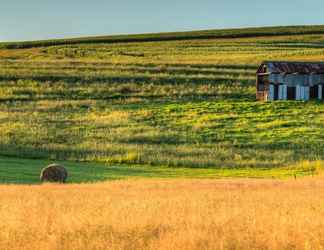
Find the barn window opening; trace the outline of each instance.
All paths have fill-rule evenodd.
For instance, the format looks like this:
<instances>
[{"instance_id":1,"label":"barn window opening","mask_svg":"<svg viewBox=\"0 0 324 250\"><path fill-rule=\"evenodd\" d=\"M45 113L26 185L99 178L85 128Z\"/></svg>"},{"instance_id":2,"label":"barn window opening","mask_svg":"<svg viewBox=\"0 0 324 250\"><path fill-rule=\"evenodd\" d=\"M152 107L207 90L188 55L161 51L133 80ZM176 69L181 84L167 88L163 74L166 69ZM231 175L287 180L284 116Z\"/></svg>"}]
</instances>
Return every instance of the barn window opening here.
<instances>
[{"instance_id":1,"label":"barn window opening","mask_svg":"<svg viewBox=\"0 0 324 250\"><path fill-rule=\"evenodd\" d=\"M296 98L296 87L294 86L291 86L287 87L287 99L290 100L295 100Z\"/></svg>"},{"instance_id":2,"label":"barn window opening","mask_svg":"<svg viewBox=\"0 0 324 250\"><path fill-rule=\"evenodd\" d=\"M310 99L318 99L318 85L313 85L315 86L310 87Z\"/></svg>"}]
</instances>

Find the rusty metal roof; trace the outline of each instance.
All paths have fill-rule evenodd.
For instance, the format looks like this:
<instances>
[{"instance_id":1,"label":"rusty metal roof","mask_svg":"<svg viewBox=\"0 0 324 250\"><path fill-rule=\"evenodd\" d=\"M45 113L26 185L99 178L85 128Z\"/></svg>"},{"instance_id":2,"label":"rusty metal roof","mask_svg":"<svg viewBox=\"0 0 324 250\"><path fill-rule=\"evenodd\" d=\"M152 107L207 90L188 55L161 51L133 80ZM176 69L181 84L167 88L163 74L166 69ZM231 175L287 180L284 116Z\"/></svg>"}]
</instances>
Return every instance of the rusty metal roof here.
<instances>
[{"instance_id":1,"label":"rusty metal roof","mask_svg":"<svg viewBox=\"0 0 324 250\"><path fill-rule=\"evenodd\" d=\"M293 62L285 61L287 62L279 61L267 61L262 63L258 70L258 74L262 72L263 65L267 67L267 73L274 73L295 74L324 74L324 62Z\"/></svg>"}]
</instances>

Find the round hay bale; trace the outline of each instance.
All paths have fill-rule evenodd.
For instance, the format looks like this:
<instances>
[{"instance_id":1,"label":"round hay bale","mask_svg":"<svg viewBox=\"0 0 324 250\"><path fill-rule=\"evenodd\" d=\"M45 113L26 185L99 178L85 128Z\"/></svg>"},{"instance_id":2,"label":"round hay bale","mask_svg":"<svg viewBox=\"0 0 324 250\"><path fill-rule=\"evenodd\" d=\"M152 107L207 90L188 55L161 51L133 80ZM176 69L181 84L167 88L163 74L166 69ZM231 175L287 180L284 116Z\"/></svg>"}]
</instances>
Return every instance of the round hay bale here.
<instances>
[{"instance_id":1,"label":"round hay bale","mask_svg":"<svg viewBox=\"0 0 324 250\"><path fill-rule=\"evenodd\" d=\"M40 180L43 182L52 182L65 183L67 179L68 175L68 173L66 169L62 166L58 164L52 164L42 169L40 176Z\"/></svg>"}]
</instances>

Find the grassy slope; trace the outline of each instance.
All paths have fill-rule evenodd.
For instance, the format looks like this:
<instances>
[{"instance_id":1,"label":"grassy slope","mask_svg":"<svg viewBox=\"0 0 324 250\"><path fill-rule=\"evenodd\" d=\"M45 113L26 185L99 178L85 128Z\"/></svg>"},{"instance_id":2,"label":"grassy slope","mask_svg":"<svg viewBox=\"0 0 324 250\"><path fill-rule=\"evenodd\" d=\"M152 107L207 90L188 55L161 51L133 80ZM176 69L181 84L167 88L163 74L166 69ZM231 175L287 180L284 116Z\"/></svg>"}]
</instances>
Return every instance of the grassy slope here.
<instances>
[{"instance_id":1,"label":"grassy slope","mask_svg":"<svg viewBox=\"0 0 324 250\"><path fill-rule=\"evenodd\" d=\"M212 169L227 168L231 171L213 170L214 177L227 175L240 176L242 170L244 176L280 176L290 175L273 169L267 173L262 170L294 165L304 161L323 160L324 104L317 102L287 102L265 103L255 102L254 91L255 68L263 60L324 60L324 35L319 27L269 28L267 36L260 36L262 29L253 30L260 34L248 35L251 30L209 31L216 36L208 39L203 36L197 40L161 41L138 43L100 43L87 39L87 44L77 44L65 46L51 46L20 49L0 49L0 154L4 156L50 160L96 161L100 165L135 165L154 176L175 175L210 176L210 170L184 170L183 167L207 168ZM2 180L13 182L17 179L27 182L36 182L38 169L42 164L37 164L38 168L28 168L25 177L19 175L16 170ZM106 169L100 174L83 173L84 178L75 172L73 182L101 179L97 176L133 176L128 170L119 175ZM163 165L171 168L160 170ZM249 168L262 169L253 171Z\"/></svg>"}]
</instances>

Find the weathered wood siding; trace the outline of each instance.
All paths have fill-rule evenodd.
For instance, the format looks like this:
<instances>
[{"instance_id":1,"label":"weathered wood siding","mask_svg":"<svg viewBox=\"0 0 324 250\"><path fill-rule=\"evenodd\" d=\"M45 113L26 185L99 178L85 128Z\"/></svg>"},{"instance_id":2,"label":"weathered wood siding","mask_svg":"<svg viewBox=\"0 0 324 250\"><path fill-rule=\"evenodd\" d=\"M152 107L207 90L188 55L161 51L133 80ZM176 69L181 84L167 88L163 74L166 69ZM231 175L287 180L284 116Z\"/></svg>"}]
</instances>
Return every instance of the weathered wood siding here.
<instances>
[{"instance_id":1,"label":"weathered wood siding","mask_svg":"<svg viewBox=\"0 0 324 250\"><path fill-rule=\"evenodd\" d=\"M318 99L321 100L323 99L323 87L324 86L320 85L318 87Z\"/></svg>"},{"instance_id":2,"label":"weathered wood siding","mask_svg":"<svg viewBox=\"0 0 324 250\"><path fill-rule=\"evenodd\" d=\"M275 85L271 84L269 86L269 91L267 100L270 101L274 101L275 99L275 93L274 86Z\"/></svg>"}]
</instances>

